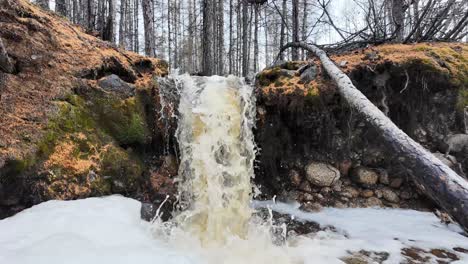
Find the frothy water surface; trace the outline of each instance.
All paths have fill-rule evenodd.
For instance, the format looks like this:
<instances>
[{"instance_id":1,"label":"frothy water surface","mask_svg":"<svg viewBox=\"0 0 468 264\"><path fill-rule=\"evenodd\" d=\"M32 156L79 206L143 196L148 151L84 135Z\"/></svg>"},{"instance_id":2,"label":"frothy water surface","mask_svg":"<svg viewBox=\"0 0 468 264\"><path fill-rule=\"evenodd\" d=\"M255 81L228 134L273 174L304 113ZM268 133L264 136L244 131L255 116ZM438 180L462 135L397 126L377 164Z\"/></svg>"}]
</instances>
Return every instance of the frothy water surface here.
<instances>
[{"instance_id":1,"label":"frothy water surface","mask_svg":"<svg viewBox=\"0 0 468 264\"><path fill-rule=\"evenodd\" d=\"M253 165L255 157L255 145L252 130L255 123L255 98L251 87L245 84L242 79L233 76L225 77L214 76L210 77L194 77L187 75L177 76L180 83L180 97L178 127L177 135L180 151L179 187L180 201L184 208L170 223L155 222L155 236L164 236L168 243L180 249L196 252L208 263L301 263L293 261L286 245L282 247L272 244L271 225L268 221L252 216L252 210L250 206L252 189L251 179L254 175Z\"/></svg>"}]
</instances>

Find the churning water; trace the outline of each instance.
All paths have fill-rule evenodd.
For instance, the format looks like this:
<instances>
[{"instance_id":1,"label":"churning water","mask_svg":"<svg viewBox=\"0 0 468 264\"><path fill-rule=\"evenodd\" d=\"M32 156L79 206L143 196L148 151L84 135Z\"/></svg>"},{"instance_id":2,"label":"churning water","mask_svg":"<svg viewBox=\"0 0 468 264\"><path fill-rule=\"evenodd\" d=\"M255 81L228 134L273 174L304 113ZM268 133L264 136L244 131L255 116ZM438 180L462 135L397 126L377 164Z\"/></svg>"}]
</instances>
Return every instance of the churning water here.
<instances>
[{"instance_id":1,"label":"churning water","mask_svg":"<svg viewBox=\"0 0 468 264\"><path fill-rule=\"evenodd\" d=\"M269 222L253 216L250 204L252 197L251 179L254 175L255 144L252 130L255 123L255 98L251 87L245 84L242 79L233 76L225 77L214 76L210 77L194 77L187 75L178 76L180 98L177 137L179 144L181 162L179 170L179 203L183 208L172 221L167 223L155 222L155 232L157 236L164 236L167 241L175 247L193 252L208 263L291 263L284 248L274 245L270 234L271 226Z\"/></svg>"}]
</instances>

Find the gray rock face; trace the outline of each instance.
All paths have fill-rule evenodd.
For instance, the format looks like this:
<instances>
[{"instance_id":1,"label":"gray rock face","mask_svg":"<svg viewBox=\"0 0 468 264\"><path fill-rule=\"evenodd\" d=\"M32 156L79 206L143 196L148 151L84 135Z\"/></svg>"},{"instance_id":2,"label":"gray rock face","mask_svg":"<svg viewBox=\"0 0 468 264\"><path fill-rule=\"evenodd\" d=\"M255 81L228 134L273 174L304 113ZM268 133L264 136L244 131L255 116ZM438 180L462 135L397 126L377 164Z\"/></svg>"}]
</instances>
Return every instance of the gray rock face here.
<instances>
[{"instance_id":1,"label":"gray rock face","mask_svg":"<svg viewBox=\"0 0 468 264\"><path fill-rule=\"evenodd\" d=\"M446 154L454 153L458 153L464 150L468 150L468 134L457 134L450 136L446 141L447 146L448 144L448 150L447 148Z\"/></svg>"},{"instance_id":2,"label":"gray rock face","mask_svg":"<svg viewBox=\"0 0 468 264\"><path fill-rule=\"evenodd\" d=\"M317 70L315 65L311 65L309 66L303 70L300 76L300 78L301 82L306 83L307 83L315 79L317 74Z\"/></svg>"},{"instance_id":3,"label":"gray rock face","mask_svg":"<svg viewBox=\"0 0 468 264\"><path fill-rule=\"evenodd\" d=\"M133 84L130 84L124 81L118 76L114 74L101 78L98 82L98 85L104 90L109 92L113 92L127 97L133 96L135 92L135 88Z\"/></svg>"},{"instance_id":4,"label":"gray rock face","mask_svg":"<svg viewBox=\"0 0 468 264\"><path fill-rule=\"evenodd\" d=\"M397 194L390 189L389 188L385 188L382 190L382 194L383 198L389 202L396 203L398 203L400 200Z\"/></svg>"},{"instance_id":5,"label":"gray rock face","mask_svg":"<svg viewBox=\"0 0 468 264\"><path fill-rule=\"evenodd\" d=\"M352 178L358 183L366 185L375 185L379 178L379 176L374 170L364 167L361 166L356 168L352 171Z\"/></svg>"},{"instance_id":6,"label":"gray rock face","mask_svg":"<svg viewBox=\"0 0 468 264\"><path fill-rule=\"evenodd\" d=\"M313 184L317 186L324 187L332 186L334 182L340 178L340 174L339 170L332 166L328 164L319 162L310 162L305 168L306 174L306 178Z\"/></svg>"}]
</instances>

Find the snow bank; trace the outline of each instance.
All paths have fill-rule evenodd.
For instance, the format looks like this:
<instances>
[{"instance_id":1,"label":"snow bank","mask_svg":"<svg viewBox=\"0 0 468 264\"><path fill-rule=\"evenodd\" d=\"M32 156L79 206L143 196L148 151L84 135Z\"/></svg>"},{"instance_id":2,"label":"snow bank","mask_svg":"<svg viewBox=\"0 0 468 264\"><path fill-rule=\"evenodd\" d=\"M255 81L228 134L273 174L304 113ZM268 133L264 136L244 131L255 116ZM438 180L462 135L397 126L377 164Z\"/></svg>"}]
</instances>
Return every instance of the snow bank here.
<instances>
[{"instance_id":1,"label":"snow bank","mask_svg":"<svg viewBox=\"0 0 468 264\"><path fill-rule=\"evenodd\" d=\"M33 263L38 264L92 264L149 263L192 263L183 255L177 254L163 244L154 239L149 231L149 224L140 220L140 202L119 196L111 196L103 198L91 198L73 201L51 201L40 204L22 212L10 218L0 221L0 263L19 264Z\"/></svg>"},{"instance_id":2,"label":"snow bank","mask_svg":"<svg viewBox=\"0 0 468 264\"><path fill-rule=\"evenodd\" d=\"M206 254L174 245L170 245L151 236L149 223L144 222L139 219L140 202L119 196L110 196L103 198L91 198L74 201L50 201L33 207L20 213L13 217L0 221L0 263L17 264L73 264L168 263L188 264L207 263ZM305 213L290 205L280 204L275 205L257 202L256 206L271 206L275 211L291 214L300 219L315 221L323 225L334 225L339 232L322 231L311 237L297 237L289 241L289 245L277 249L288 253L295 263L342 263L339 258L345 256L348 251L358 251L362 249L373 251L385 251L391 254L386 263L399 263L401 259L400 248L415 246L425 249L437 248L450 249L457 246L468 249L468 239L458 233L462 230L456 225L442 225L436 217L429 213L397 209L325 209L318 213ZM468 263L468 255L457 253L462 259L457 263ZM266 254L261 250L257 250L257 255ZM227 262L220 259L218 254L217 263Z\"/></svg>"}]
</instances>

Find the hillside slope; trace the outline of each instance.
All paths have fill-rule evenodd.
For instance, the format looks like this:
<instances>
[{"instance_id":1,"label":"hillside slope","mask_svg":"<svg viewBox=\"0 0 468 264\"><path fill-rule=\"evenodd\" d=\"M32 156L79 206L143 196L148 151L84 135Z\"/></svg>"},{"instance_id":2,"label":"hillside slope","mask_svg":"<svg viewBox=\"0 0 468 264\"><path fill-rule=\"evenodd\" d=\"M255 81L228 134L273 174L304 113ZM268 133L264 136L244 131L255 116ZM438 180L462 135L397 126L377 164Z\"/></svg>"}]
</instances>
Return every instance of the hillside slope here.
<instances>
[{"instance_id":1,"label":"hillside slope","mask_svg":"<svg viewBox=\"0 0 468 264\"><path fill-rule=\"evenodd\" d=\"M0 0L0 36L14 67L12 73L0 72L0 216L8 214L46 199L68 199L113 193L135 194L147 180L141 177L149 172L143 163L146 154L154 150L149 146L161 144L155 122L158 93L155 77L167 75L167 64L162 60L144 57L134 53L121 50L110 44L85 33L83 29L72 24L55 13L42 10L25 0Z\"/></svg>"}]
</instances>

